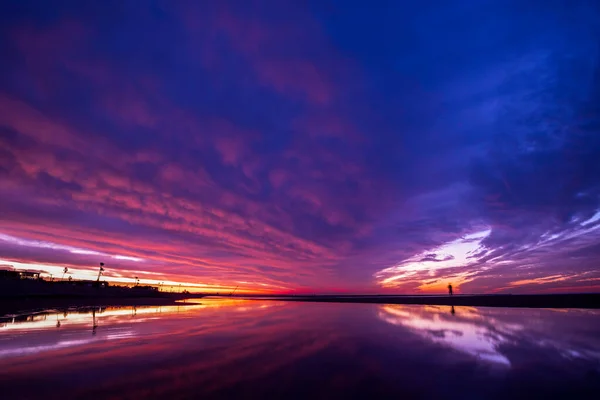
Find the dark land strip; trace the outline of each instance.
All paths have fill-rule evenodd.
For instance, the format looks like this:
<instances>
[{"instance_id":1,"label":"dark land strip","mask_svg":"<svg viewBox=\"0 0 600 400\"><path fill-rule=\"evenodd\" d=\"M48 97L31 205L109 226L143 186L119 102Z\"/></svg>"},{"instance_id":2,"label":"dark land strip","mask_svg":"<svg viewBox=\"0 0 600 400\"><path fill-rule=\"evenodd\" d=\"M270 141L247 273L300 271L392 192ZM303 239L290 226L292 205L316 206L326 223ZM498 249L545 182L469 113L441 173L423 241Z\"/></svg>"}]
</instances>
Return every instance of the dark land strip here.
<instances>
[{"instance_id":1,"label":"dark land strip","mask_svg":"<svg viewBox=\"0 0 600 400\"><path fill-rule=\"evenodd\" d=\"M308 302L364 303L432 305L500 307L551 308L587 308L596 309L600 308L600 293L586 293L582 294L546 294L512 295L508 294L496 295L455 295L431 296L427 295L415 296L391 295L313 295L291 296L245 296L249 299L278 300Z\"/></svg>"}]
</instances>

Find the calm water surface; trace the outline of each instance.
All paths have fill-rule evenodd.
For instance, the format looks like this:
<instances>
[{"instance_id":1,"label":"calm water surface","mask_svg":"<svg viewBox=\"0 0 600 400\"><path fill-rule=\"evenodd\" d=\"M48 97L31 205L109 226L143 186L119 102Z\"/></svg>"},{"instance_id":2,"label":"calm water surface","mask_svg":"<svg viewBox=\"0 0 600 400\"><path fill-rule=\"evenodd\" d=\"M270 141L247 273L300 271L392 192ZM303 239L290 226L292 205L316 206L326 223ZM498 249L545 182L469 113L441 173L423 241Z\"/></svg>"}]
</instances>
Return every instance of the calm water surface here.
<instances>
[{"instance_id":1,"label":"calm water surface","mask_svg":"<svg viewBox=\"0 0 600 400\"><path fill-rule=\"evenodd\" d=\"M595 310L549 310L430 306L278 302L214 299L187 306L109 308L63 313L50 312L0 321L0 398L167 398L171 399L188 398L454 398L470 399L509 398L600 398L600 312Z\"/></svg>"}]
</instances>

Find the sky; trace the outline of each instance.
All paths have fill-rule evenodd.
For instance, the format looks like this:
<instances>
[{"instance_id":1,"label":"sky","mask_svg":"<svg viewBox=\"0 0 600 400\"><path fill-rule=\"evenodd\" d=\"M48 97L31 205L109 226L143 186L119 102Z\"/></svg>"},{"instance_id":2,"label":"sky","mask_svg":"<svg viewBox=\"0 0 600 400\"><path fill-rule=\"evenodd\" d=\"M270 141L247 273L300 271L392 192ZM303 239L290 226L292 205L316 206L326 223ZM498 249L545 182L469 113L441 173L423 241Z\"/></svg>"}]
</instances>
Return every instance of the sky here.
<instances>
[{"instance_id":1,"label":"sky","mask_svg":"<svg viewBox=\"0 0 600 400\"><path fill-rule=\"evenodd\" d=\"M458 293L600 292L600 32L600 4L593 0L470 0L380 1L334 0L261 1L107 0L100 2L23 0L0 4L0 267L39 270L56 278L95 279L100 261L105 263L104 280L179 285L209 292L239 287L240 292L285 293L443 293L450 282Z\"/></svg>"}]
</instances>

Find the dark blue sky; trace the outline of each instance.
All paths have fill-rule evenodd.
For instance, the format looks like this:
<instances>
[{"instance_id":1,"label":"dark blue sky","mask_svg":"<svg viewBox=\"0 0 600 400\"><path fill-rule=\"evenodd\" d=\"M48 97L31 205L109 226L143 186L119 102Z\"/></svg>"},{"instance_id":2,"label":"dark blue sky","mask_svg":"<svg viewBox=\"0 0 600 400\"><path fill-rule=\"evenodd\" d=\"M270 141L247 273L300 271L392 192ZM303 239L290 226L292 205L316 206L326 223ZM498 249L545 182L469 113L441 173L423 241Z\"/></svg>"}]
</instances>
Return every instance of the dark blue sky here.
<instances>
[{"instance_id":1,"label":"dark blue sky","mask_svg":"<svg viewBox=\"0 0 600 400\"><path fill-rule=\"evenodd\" d=\"M165 280L217 287L241 285L245 290L395 292L442 291L449 282L463 292L597 291L600 286L600 52L600 6L597 1L424 1L218 1L103 1L36 1L2 2L0 15L0 265L59 273L67 265L76 277L90 276L99 259L107 263L107 279L127 281L135 274L150 282Z\"/></svg>"}]
</instances>

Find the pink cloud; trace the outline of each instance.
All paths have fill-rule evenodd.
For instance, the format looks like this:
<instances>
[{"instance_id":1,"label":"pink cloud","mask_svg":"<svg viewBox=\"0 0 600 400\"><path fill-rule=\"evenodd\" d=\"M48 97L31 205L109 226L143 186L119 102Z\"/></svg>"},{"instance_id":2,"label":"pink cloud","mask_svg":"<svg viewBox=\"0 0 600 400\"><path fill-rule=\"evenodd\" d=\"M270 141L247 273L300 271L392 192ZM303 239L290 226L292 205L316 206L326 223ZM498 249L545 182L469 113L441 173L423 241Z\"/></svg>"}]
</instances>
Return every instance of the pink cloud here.
<instances>
[{"instance_id":1,"label":"pink cloud","mask_svg":"<svg viewBox=\"0 0 600 400\"><path fill-rule=\"evenodd\" d=\"M289 179L289 175L288 174L285 170L280 169L276 169L269 172L269 179L271 183L271 185L275 188L279 188Z\"/></svg>"},{"instance_id":2,"label":"pink cloud","mask_svg":"<svg viewBox=\"0 0 600 400\"><path fill-rule=\"evenodd\" d=\"M261 81L269 85L279 92L284 94L305 96L308 101L316 105L326 105L330 103L334 96L334 92L327 78L325 71L318 69L316 65L306 60L261 59L254 61L256 70Z\"/></svg>"},{"instance_id":3,"label":"pink cloud","mask_svg":"<svg viewBox=\"0 0 600 400\"><path fill-rule=\"evenodd\" d=\"M296 121L295 124L299 130L305 131L310 136L314 138L325 137L335 137L346 140L358 140L361 136L361 135L353 124L346 119L335 113L330 110L325 110L327 111L312 114Z\"/></svg>"},{"instance_id":4,"label":"pink cloud","mask_svg":"<svg viewBox=\"0 0 600 400\"><path fill-rule=\"evenodd\" d=\"M273 22L266 23L259 15L236 15L227 5L221 4L214 11L217 15L213 18L193 7L188 7L181 10L189 32L198 40L193 40L194 45L202 44L200 52L204 65L214 69L220 68L219 53L214 44L221 34L225 33L230 47L240 54L251 67L260 83L286 96L303 100L318 106L330 104L335 99L335 90L331 77L333 72L305 57L288 56L290 44L308 40L324 54L330 54L331 50L327 45L318 23L301 8L294 9L294 22L289 23Z\"/></svg>"},{"instance_id":5,"label":"pink cloud","mask_svg":"<svg viewBox=\"0 0 600 400\"><path fill-rule=\"evenodd\" d=\"M240 138L222 137L217 137L215 140L215 146L218 151L222 157L223 163L233 165L238 165L242 158L245 152L245 145L244 141Z\"/></svg>"}]
</instances>

